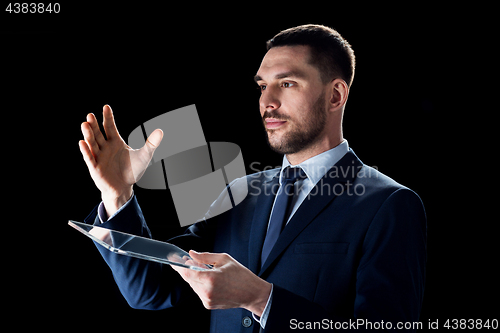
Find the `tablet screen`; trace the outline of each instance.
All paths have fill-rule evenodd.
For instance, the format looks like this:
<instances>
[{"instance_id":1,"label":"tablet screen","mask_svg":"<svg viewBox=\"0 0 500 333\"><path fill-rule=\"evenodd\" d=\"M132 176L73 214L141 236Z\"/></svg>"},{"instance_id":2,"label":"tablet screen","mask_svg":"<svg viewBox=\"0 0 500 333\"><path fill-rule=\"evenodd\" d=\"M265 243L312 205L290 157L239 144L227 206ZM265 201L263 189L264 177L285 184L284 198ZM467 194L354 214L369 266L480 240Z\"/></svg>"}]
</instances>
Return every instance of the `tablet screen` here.
<instances>
[{"instance_id":1,"label":"tablet screen","mask_svg":"<svg viewBox=\"0 0 500 333\"><path fill-rule=\"evenodd\" d=\"M175 265L199 271L205 271L213 267L203 264L197 263L191 258L187 252L172 244L151 239L104 228L74 221L68 221L69 225L87 236L110 251L123 255L171 265Z\"/></svg>"}]
</instances>

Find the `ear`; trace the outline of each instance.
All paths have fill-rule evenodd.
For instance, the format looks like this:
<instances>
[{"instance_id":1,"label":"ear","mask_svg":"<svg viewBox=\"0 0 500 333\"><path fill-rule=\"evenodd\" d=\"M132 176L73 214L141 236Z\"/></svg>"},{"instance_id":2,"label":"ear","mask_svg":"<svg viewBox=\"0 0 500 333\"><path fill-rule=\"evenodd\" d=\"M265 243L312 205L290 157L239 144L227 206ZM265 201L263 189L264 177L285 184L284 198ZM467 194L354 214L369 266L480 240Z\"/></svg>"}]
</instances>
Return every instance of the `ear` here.
<instances>
[{"instance_id":1,"label":"ear","mask_svg":"<svg viewBox=\"0 0 500 333\"><path fill-rule=\"evenodd\" d=\"M349 92L349 88L347 84L344 80L338 78L333 80L330 84L330 91L331 93L329 103L329 109L332 111L336 111L344 108L345 103L346 104Z\"/></svg>"}]
</instances>

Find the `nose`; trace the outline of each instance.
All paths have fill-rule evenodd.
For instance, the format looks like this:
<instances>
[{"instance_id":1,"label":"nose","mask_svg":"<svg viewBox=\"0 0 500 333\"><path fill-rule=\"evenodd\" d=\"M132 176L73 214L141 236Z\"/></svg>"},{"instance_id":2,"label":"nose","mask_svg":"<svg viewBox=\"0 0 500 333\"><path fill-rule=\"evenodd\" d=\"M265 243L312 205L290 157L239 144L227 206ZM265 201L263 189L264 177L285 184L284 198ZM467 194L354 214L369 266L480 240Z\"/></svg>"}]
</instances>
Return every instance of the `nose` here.
<instances>
[{"instance_id":1,"label":"nose","mask_svg":"<svg viewBox=\"0 0 500 333\"><path fill-rule=\"evenodd\" d=\"M281 105L281 104L276 93L277 92L272 91L272 88L268 86L265 90L262 91L259 102L260 104L260 110L262 114L266 111L270 111L276 109L278 109Z\"/></svg>"}]
</instances>

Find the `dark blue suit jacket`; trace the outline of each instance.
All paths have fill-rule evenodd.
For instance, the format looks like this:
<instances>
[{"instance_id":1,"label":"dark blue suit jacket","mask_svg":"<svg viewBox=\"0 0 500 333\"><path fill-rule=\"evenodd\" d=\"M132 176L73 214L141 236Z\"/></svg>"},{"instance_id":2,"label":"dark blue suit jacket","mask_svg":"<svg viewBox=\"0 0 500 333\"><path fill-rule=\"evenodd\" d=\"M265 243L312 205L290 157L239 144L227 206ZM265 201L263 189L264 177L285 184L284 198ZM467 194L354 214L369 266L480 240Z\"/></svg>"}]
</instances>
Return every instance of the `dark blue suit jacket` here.
<instances>
[{"instance_id":1,"label":"dark blue suit jacket","mask_svg":"<svg viewBox=\"0 0 500 333\"><path fill-rule=\"evenodd\" d=\"M278 181L279 168L247 176L249 193L243 202L227 212L191 226L185 234L169 240L183 249L227 253L265 280L274 284L273 298L265 332L282 332L305 325L327 325L352 329L356 319L364 319L373 323L390 322L394 329L399 322L415 322L419 320L424 288L426 257L426 219L423 205L417 194L362 163L351 149L319 182L300 206L280 236L266 262L260 270L260 254ZM115 254L98 245L99 250L111 269L121 292L132 307L140 309L163 309L185 302L195 301L197 297L187 284L168 266ZM136 198L126 208L101 226L143 236L151 236ZM242 325L242 319L252 314L244 309L211 311L210 332L259 332L259 324L255 323L247 328ZM85 221L92 224L98 218L96 208ZM371 328L366 324L355 328L362 329Z\"/></svg>"}]
</instances>

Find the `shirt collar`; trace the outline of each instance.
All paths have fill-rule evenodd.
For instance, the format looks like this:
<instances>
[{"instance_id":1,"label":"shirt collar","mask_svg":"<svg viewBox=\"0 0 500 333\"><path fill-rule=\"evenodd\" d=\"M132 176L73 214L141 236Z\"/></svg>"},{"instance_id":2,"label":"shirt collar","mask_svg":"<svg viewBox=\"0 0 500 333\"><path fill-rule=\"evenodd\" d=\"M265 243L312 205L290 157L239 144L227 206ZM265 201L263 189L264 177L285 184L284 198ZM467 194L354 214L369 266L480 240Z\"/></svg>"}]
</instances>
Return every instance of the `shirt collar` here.
<instances>
[{"instance_id":1,"label":"shirt collar","mask_svg":"<svg viewBox=\"0 0 500 333\"><path fill-rule=\"evenodd\" d=\"M304 171L312 184L316 184L326 173L330 169L348 152L349 148L347 140L344 139L340 144L333 148L329 150L317 155L312 157L305 161L297 165L293 166L289 162L285 155L283 159L282 167L280 173L280 185L282 178L284 169L289 166L296 167L301 167Z\"/></svg>"}]
</instances>

